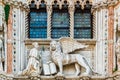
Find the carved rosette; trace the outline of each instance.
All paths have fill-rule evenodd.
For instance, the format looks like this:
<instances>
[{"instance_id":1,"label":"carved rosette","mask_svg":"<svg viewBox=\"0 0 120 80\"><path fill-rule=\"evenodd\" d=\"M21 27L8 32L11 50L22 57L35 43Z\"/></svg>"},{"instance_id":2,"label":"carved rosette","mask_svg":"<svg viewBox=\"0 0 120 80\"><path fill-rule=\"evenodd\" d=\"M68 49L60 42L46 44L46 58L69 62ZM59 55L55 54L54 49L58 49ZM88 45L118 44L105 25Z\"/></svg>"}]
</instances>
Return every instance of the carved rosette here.
<instances>
[{"instance_id":1,"label":"carved rosette","mask_svg":"<svg viewBox=\"0 0 120 80\"><path fill-rule=\"evenodd\" d=\"M75 5L71 6L73 5L69 6L69 10L70 18L70 37L73 38L74 38L74 9L75 11L74 6Z\"/></svg>"},{"instance_id":2,"label":"carved rosette","mask_svg":"<svg viewBox=\"0 0 120 80\"><path fill-rule=\"evenodd\" d=\"M51 5L47 5L47 38L51 38L51 23L52 11L52 6Z\"/></svg>"}]
</instances>

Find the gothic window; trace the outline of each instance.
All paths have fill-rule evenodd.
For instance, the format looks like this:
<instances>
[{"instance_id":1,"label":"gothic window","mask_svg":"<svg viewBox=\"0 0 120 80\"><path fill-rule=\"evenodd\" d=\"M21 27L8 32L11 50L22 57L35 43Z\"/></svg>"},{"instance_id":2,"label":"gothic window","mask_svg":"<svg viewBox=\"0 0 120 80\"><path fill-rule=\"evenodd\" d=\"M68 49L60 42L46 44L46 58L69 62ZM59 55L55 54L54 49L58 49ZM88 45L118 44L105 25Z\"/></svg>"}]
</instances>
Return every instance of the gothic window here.
<instances>
[{"instance_id":1,"label":"gothic window","mask_svg":"<svg viewBox=\"0 0 120 80\"><path fill-rule=\"evenodd\" d=\"M83 11L78 3L75 7L74 21L74 38L82 39L81 38L87 39L92 38L92 23L91 25L92 18L91 14L90 5L88 4L87 3L84 10Z\"/></svg>"},{"instance_id":2,"label":"gothic window","mask_svg":"<svg viewBox=\"0 0 120 80\"><path fill-rule=\"evenodd\" d=\"M55 39L56 38L65 37L69 37L69 18L68 7L65 3L62 7L62 9L59 9L59 6L55 5L53 7L52 21L52 28L51 37Z\"/></svg>"},{"instance_id":3,"label":"gothic window","mask_svg":"<svg viewBox=\"0 0 120 80\"><path fill-rule=\"evenodd\" d=\"M74 38L77 39L92 39L93 35L92 30L92 21L91 6L87 0L86 4L83 6L82 7L80 3L78 0L75 4L74 16L72 16L71 15L69 12L68 5L69 7L69 5L66 0L62 3L62 8L61 6L56 0L53 2L55 3L51 5L52 7L52 11L51 9L52 13L49 15L47 15L49 11L47 11L45 2L42 0L39 6L35 4L35 3L33 0L30 5L29 23L29 38L30 38L47 39L48 37L46 36L48 36L53 39L57 39L63 37L69 37L71 34L73 38L72 32L73 34L74 32ZM72 24L72 26L70 25L72 21L71 18L71 17L73 18L74 17L74 26ZM47 27L47 23L51 23L52 24L48 24L49 25L51 26L48 26ZM51 22L47 22L48 21L49 21ZM74 29L72 28L74 27ZM39 10L38 8L39 7Z\"/></svg>"},{"instance_id":4,"label":"gothic window","mask_svg":"<svg viewBox=\"0 0 120 80\"><path fill-rule=\"evenodd\" d=\"M30 16L29 29L29 38L47 38L47 16L46 7L43 1L42 4L41 2L40 9L36 9L33 1L30 6L30 11L29 18Z\"/></svg>"}]
</instances>

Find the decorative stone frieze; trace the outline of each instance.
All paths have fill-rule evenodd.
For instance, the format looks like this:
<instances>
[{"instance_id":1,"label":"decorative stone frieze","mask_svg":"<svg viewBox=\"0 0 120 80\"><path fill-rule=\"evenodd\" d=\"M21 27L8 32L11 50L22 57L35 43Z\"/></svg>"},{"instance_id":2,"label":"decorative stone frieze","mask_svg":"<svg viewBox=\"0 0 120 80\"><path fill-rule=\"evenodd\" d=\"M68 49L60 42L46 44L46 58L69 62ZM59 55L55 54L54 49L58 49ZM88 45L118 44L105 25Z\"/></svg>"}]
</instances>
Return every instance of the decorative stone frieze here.
<instances>
[{"instance_id":1,"label":"decorative stone frieze","mask_svg":"<svg viewBox=\"0 0 120 80\"><path fill-rule=\"evenodd\" d=\"M120 1L120 0L103 0L105 1L100 1L94 4L93 4L92 8L92 12L94 12L96 10L109 7L110 6L116 6Z\"/></svg>"},{"instance_id":2,"label":"decorative stone frieze","mask_svg":"<svg viewBox=\"0 0 120 80\"><path fill-rule=\"evenodd\" d=\"M81 4L82 9L84 9L84 5L85 6L87 1L89 1L89 2L92 6L92 0L73 0L75 1L71 0L52 0L47 1L49 0L44 0L46 3L46 5L53 5L55 1L57 1L58 6L59 4L59 9L62 9L62 6L65 2L66 1L69 6L72 4L75 5L73 4L79 2L80 6ZM28 0L28 2L27 0L28 4L32 4L30 3L34 1L35 4L37 5L36 8L39 8L38 4L39 5L40 5L42 0Z\"/></svg>"},{"instance_id":3,"label":"decorative stone frieze","mask_svg":"<svg viewBox=\"0 0 120 80\"><path fill-rule=\"evenodd\" d=\"M120 79L120 77L119 77L120 75L116 74L112 76L107 76L105 77L105 76L78 76L76 77L76 76L61 76L59 77L59 76L57 76L58 78L55 77L55 76L29 76L29 77L28 76L19 76L18 78L17 76L11 76L11 75L7 75L7 74L0 74L0 78L1 80L119 80ZM61 77L62 79L60 79ZM62 77L63 77L63 78Z\"/></svg>"},{"instance_id":4,"label":"decorative stone frieze","mask_svg":"<svg viewBox=\"0 0 120 80\"><path fill-rule=\"evenodd\" d=\"M27 11L25 12L29 12L29 6L27 4L20 1L16 1L10 0L11 1L5 0L4 3L4 4L8 4L16 8L22 8L20 9Z\"/></svg>"}]
</instances>

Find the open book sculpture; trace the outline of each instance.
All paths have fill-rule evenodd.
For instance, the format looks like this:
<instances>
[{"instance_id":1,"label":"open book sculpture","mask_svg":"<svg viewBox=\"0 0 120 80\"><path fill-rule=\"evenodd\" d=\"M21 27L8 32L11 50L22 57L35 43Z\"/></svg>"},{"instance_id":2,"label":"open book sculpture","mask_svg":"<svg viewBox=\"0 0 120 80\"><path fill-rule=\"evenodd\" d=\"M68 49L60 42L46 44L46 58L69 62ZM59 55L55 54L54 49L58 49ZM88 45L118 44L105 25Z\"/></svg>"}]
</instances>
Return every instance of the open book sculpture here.
<instances>
[{"instance_id":1,"label":"open book sculpture","mask_svg":"<svg viewBox=\"0 0 120 80\"><path fill-rule=\"evenodd\" d=\"M76 73L75 75L79 75L80 73L80 66L84 67L86 70L83 74L85 75L89 75L93 73L93 70L92 70L84 56L83 56L79 54L73 54L71 53L78 49L82 49L88 47L88 45L84 45L80 43L79 43L73 39L72 38L64 37L66 38L62 38L58 41L60 42L54 41L53 40L50 44L50 48L52 59L57 66L58 66L59 70L58 75L63 75L63 65L72 64L70 63L75 63Z\"/></svg>"}]
</instances>

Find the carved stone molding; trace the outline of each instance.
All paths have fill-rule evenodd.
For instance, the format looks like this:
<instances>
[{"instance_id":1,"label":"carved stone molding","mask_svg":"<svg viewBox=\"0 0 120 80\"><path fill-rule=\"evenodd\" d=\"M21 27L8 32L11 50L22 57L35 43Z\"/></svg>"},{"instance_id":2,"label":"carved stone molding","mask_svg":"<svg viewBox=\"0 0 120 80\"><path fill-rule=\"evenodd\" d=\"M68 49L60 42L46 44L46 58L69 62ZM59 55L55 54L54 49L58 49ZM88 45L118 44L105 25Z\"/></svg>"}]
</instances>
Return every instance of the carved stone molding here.
<instances>
[{"instance_id":1,"label":"carved stone molding","mask_svg":"<svg viewBox=\"0 0 120 80\"><path fill-rule=\"evenodd\" d=\"M30 45L34 42L37 42L42 45L49 45L51 41L51 39L26 39L25 42L26 45ZM80 39L76 39L78 42L83 43L90 45L95 45L96 44L96 40L94 39L90 40L92 39L86 39L88 40L84 39L82 40ZM57 39L56 38L56 40L57 40Z\"/></svg>"},{"instance_id":2,"label":"carved stone molding","mask_svg":"<svg viewBox=\"0 0 120 80\"><path fill-rule=\"evenodd\" d=\"M27 0L28 4L31 4L31 1L34 1L35 5L37 5L36 8L40 8L38 7L41 3L41 1L45 1L46 5L54 5L54 2L56 1L57 3L58 6L59 4L59 9L62 9L62 4L63 6L64 2L68 2L66 4L69 6L73 5L78 2L79 2L79 3L82 7L82 9L84 9L84 5L85 7L87 1L89 1L89 2L92 6L92 0L33 0Z\"/></svg>"},{"instance_id":3,"label":"carved stone molding","mask_svg":"<svg viewBox=\"0 0 120 80\"><path fill-rule=\"evenodd\" d=\"M95 12L93 11L98 10L104 8L108 8L110 6L116 6L120 1L120 0L107 0L105 1L101 1L97 3L93 4L92 8L92 12Z\"/></svg>"},{"instance_id":4,"label":"carved stone molding","mask_svg":"<svg viewBox=\"0 0 120 80\"><path fill-rule=\"evenodd\" d=\"M120 79L120 75L115 75L109 76L103 77L105 76L63 76L64 79L59 79L62 78L58 76L57 78L54 76L29 76L31 77L26 76L12 77L14 76L2 75L1 73L0 78L0 79L4 80L8 79L6 80L119 80Z\"/></svg>"},{"instance_id":5,"label":"carved stone molding","mask_svg":"<svg viewBox=\"0 0 120 80\"><path fill-rule=\"evenodd\" d=\"M8 4L15 8L19 8L28 12L29 12L29 6L26 4L20 1L13 1L9 0L11 1L4 1L4 4Z\"/></svg>"}]
</instances>

